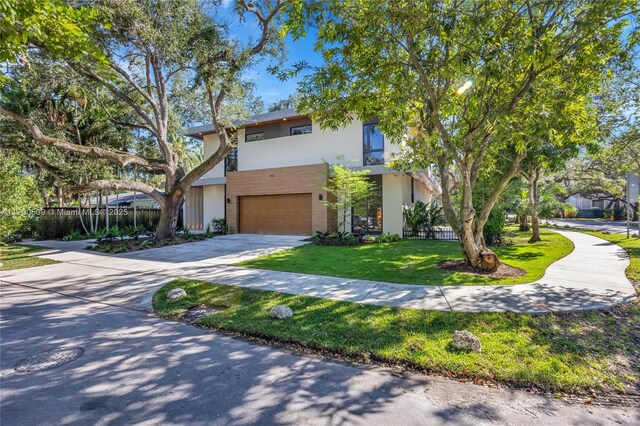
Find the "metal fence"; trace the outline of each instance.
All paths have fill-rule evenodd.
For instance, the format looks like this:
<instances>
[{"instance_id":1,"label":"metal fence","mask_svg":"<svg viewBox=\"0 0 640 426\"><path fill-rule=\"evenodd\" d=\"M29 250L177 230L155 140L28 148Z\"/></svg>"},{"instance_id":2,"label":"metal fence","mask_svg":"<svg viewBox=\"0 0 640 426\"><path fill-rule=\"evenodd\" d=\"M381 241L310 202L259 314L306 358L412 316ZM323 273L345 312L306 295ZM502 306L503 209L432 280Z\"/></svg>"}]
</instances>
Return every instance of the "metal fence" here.
<instances>
[{"instance_id":1,"label":"metal fence","mask_svg":"<svg viewBox=\"0 0 640 426\"><path fill-rule=\"evenodd\" d=\"M458 240L457 236L453 229L449 227L437 227L430 231L422 230L416 233L415 233L409 229L403 229L403 238L408 239L421 239L444 240Z\"/></svg>"},{"instance_id":2,"label":"metal fence","mask_svg":"<svg viewBox=\"0 0 640 426\"><path fill-rule=\"evenodd\" d=\"M110 228L116 226L123 228L134 225L143 227L147 230L155 230L160 218L160 209L139 208L135 209L126 207L112 207L96 209L67 207L60 208L44 208L39 210L35 217L35 229L40 239L48 239L62 238L74 231L84 233L85 228L89 231L93 229L105 229L108 223ZM182 212L178 221L179 226L182 222ZM91 222L94 224L92 229Z\"/></svg>"}]
</instances>

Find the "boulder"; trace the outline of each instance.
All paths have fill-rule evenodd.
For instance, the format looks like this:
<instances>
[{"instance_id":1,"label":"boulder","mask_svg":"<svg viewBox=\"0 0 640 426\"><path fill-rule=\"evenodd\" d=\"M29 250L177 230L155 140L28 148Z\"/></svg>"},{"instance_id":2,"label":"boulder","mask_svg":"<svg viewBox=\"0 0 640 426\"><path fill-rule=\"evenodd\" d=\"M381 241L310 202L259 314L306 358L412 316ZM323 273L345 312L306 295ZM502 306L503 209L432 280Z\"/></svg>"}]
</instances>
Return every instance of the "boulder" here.
<instances>
[{"instance_id":1,"label":"boulder","mask_svg":"<svg viewBox=\"0 0 640 426\"><path fill-rule=\"evenodd\" d=\"M282 305L278 305L273 307L270 311L270 316L273 318L278 319L282 319L292 317L293 313L293 311L287 306Z\"/></svg>"},{"instance_id":2,"label":"boulder","mask_svg":"<svg viewBox=\"0 0 640 426\"><path fill-rule=\"evenodd\" d=\"M175 288L171 290L170 290L168 294L167 295L167 299L171 301L177 300L187 295L186 291L180 288Z\"/></svg>"},{"instance_id":3,"label":"boulder","mask_svg":"<svg viewBox=\"0 0 640 426\"><path fill-rule=\"evenodd\" d=\"M464 330L465 331L455 331L453 338L453 347L459 350L471 351L479 353L481 352L482 346L479 338L472 333L468 331Z\"/></svg>"}]
</instances>

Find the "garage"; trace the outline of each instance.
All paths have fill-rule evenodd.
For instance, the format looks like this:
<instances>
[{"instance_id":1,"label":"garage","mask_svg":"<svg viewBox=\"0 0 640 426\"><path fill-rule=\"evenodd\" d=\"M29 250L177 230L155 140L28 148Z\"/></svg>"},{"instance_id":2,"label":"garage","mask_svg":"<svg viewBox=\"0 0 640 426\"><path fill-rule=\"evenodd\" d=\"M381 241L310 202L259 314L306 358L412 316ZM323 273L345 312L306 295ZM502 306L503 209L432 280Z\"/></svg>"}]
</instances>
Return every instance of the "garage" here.
<instances>
[{"instance_id":1,"label":"garage","mask_svg":"<svg viewBox=\"0 0 640 426\"><path fill-rule=\"evenodd\" d=\"M239 233L270 234L312 235L312 205L310 192L303 194L286 194L251 196L239 196Z\"/></svg>"}]
</instances>

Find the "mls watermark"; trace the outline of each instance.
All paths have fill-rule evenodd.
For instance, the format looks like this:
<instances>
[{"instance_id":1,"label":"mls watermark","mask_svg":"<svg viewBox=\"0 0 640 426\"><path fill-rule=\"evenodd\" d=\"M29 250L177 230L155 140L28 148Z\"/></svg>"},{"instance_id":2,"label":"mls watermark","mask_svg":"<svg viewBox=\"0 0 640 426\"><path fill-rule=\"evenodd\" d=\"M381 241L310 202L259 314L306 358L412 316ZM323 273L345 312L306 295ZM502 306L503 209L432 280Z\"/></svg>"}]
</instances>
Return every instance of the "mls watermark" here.
<instances>
[{"instance_id":1,"label":"mls watermark","mask_svg":"<svg viewBox=\"0 0 640 426\"><path fill-rule=\"evenodd\" d=\"M50 208L28 209L15 209L5 208L0 211L0 217L28 217L41 216L58 217L86 215L101 216L125 216L129 215L129 209L116 207L114 208L83 208L79 210L76 208Z\"/></svg>"}]
</instances>

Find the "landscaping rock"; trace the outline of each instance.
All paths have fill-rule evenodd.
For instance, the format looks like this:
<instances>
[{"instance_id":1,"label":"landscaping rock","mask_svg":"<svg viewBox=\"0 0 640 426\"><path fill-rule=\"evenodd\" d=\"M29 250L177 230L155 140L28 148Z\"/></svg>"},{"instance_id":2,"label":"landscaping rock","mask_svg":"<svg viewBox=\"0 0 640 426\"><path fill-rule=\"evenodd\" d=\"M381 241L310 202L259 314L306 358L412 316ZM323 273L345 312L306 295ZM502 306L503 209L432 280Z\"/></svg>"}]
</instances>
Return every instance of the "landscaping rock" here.
<instances>
[{"instance_id":1,"label":"landscaping rock","mask_svg":"<svg viewBox=\"0 0 640 426\"><path fill-rule=\"evenodd\" d=\"M282 305L278 305L273 307L270 311L270 316L273 318L278 319L282 319L292 317L293 313L293 311L287 306Z\"/></svg>"},{"instance_id":2,"label":"landscaping rock","mask_svg":"<svg viewBox=\"0 0 640 426\"><path fill-rule=\"evenodd\" d=\"M460 350L470 350L474 352L480 353L482 348L479 338L472 333L468 331L464 330L465 331L455 331L453 338L453 347Z\"/></svg>"},{"instance_id":3,"label":"landscaping rock","mask_svg":"<svg viewBox=\"0 0 640 426\"><path fill-rule=\"evenodd\" d=\"M175 288L170 291L167 295L167 299L171 301L177 300L187 295L186 291L180 288Z\"/></svg>"}]
</instances>

